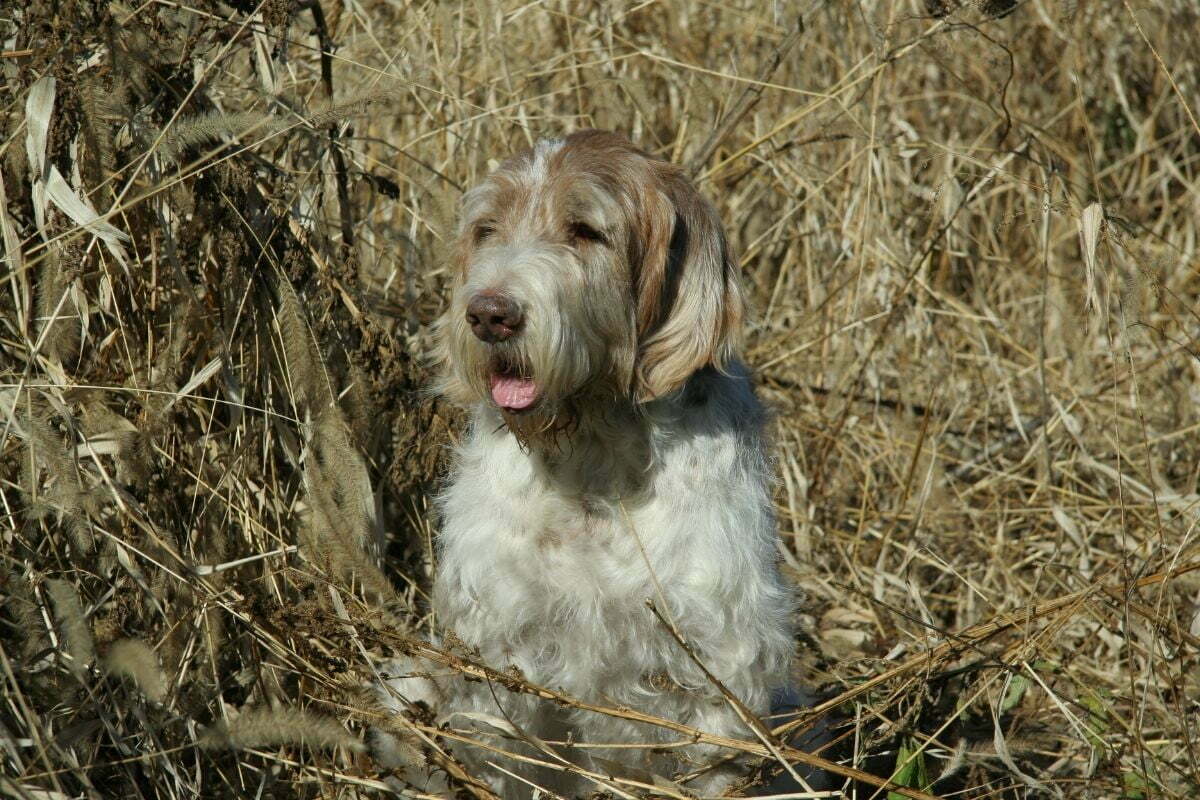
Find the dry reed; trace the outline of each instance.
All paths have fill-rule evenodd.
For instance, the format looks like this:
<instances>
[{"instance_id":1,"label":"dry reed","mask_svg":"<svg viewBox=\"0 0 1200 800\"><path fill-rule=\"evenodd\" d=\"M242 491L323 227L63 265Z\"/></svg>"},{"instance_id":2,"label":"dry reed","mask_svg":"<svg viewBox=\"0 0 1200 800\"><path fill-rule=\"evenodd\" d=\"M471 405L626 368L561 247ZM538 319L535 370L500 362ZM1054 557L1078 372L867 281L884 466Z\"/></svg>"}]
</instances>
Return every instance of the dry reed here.
<instances>
[{"instance_id":1,"label":"dry reed","mask_svg":"<svg viewBox=\"0 0 1200 800\"><path fill-rule=\"evenodd\" d=\"M590 125L625 130L645 148L688 166L727 220L756 310L747 353L775 415L782 555L801 600L798 675L831 698L796 724L832 721L842 741L822 756L861 781L848 796L1191 798L1200 793L1200 268L1200 12L1190 0L1108 4L1053 0L678 3L362 2L99 3L35 1L0 15L0 563L0 792L20 797L382 796L399 785L358 744L367 724L410 740L457 790L490 797L444 746L468 734L414 719L385 719L361 690L379 656L419 650L441 666L568 704L588 705L427 644L433 492L458 418L429 395L428 332L445 296L443 257L457 199L497 158L538 138ZM616 797L683 796L672 776L586 775ZM516 755L498 719L496 767ZM758 739L722 742L733 751L770 754ZM687 737L706 735L669 720L647 720ZM562 770L549 742L539 758Z\"/></svg>"}]
</instances>

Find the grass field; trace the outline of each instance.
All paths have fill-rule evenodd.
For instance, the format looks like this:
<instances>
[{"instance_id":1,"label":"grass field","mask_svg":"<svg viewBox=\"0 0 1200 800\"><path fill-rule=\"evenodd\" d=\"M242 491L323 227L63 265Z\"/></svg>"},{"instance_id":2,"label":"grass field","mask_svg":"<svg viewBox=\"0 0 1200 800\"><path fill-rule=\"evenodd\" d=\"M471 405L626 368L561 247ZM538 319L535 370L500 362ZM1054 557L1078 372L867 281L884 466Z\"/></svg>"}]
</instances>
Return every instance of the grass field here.
<instances>
[{"instance_id":1,"label":"grass field","mask_svg":"<svg viewBox=\"0 0 1200 800\"><path fill-rule=\"evenodd\" d=\"M623 130L647 150L686 165L725 218L754 306L747 357L775 414L779 517L787 571L801 598L798 674L825 694L843 740L841 763L881 769L899 788L848 787L847 797L1147 799L1200 797L1200 10L1192 0L596 3L183 0L33 0L0 8L0 682L0 796L19 798L360 797L386 795L389 777L363 745L373 724L416 738L467 795L488 796L437 749L430 719L385 719L361 689L374 658L409 650L430 631L431 504L460 417L430 394L429 328L445 298L443 259L459 197L496 159L541 137L592 126ZM618 775L606 784L615 796L681 795L671 784Z\"/></svg>"}]
</instances>

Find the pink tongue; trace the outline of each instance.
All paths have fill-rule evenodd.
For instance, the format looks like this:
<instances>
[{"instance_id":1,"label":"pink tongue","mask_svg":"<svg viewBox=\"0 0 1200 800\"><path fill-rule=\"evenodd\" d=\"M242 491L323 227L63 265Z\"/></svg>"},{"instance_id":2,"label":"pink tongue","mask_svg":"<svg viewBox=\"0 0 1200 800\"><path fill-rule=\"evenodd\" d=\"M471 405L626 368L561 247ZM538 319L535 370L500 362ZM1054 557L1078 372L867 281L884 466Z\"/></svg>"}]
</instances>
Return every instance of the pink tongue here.
<instances>
[{"instance_id":1,"label":"pink tongue","mask_svg":"<svg viewBox=\"0 0 1200 800\"><path fill-rule=\"evenodd\" d=\"M491 394L497 405L505 409L518 410L523 410L530 407L537 400L538 390L536 384L531 380L514 376L500 375L491 375Z\"/></svg>"}]
</instances>

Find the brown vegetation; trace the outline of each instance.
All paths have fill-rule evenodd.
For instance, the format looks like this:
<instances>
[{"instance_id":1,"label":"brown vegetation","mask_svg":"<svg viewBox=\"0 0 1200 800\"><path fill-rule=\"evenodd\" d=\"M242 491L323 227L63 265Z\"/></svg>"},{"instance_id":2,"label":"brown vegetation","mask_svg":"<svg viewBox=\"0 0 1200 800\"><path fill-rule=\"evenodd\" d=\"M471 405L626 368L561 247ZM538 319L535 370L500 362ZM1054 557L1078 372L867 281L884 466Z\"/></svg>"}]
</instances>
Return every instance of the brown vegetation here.
<instances>
[{"instance_id":1,"label":"brown vegetation","mask_svg":"<svg viewBox=\"0 0 1200 800\"><path fill-rule=\"evenodd\" d=\"M844 719L846 766L889 769L910 796L1192 798L1200 792L1200 278L1196 247L1200 223L1200 14L1192 0L1117 2L628 3L128 2L31 0L0 9L0 634L0 795L18 797L354 796L387 792L386 774L362 749L366 725L400 729L468 793L488 795L442 751L430 720L384 720L361 690L374 657L411 648L436 622L426 616L433 526L428 501L457 418L429 395L428 332L445 288L443 253L458 196L499 157L546 135L589 126L623 129L647 149L689 166L725 218L756 307L747 354L777 415L779 510L787 566L802 595L801 674L834 699L820 708ZM497 681L497 691L548 691L445 652L440 662ZM597 776L598 787L627 796L678 791L637 776Z\"/></svg>"}]
</instances>

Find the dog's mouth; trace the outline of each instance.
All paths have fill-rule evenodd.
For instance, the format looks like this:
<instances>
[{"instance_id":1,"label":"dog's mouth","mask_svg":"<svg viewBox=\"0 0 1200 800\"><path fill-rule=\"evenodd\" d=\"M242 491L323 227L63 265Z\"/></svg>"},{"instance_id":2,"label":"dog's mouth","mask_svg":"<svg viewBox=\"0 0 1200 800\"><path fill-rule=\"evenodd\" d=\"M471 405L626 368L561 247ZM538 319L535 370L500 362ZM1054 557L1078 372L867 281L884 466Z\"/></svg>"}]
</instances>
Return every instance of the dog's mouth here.
<instances>
[{"instance_id":1,"label":"dog's mouth","mask_svg":"<svg viewBox=\"0 0 1200 800\"><path fill-rule=\"evenodd\" d=\"M492 364L489 376L490 391L493 401L505 412L516 414L527 411L536 405L540 395L540 391L535 381L518 365L504 359L498 359Z\"/></svg>"}]
</instances>

